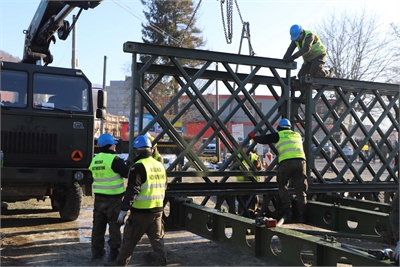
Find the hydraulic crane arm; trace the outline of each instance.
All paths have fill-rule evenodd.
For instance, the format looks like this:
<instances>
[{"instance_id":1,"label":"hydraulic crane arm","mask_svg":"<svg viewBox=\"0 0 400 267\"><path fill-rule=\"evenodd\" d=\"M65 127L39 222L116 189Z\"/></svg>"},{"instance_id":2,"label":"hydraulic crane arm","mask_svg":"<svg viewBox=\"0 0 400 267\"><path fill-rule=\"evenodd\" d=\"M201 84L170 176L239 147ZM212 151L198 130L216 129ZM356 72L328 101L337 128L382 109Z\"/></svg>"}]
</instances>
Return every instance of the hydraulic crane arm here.
<instances>
[{"instance_id":1,"label":"hydraulic crane arm","mask_svg":"<svg viewBox=\"0 0 400 267\"><path fill-rule=\"evenodd\" d=\"M104 0L94 1L66 1L42 0L33 18L28 30L24 30L25 40L22 63L26 63L35 64L39 61L43 61L45 65L52 63L53 59L52 55L49 50L50 42L55 43L56 40L54 35L57 30L59 39L66 40L70 32L74 25L75 21L70 25L68 21L64 20L76 6L81 9L76 17L76 21L81 11L96 7Z\"/></svg>"}]
</instances>

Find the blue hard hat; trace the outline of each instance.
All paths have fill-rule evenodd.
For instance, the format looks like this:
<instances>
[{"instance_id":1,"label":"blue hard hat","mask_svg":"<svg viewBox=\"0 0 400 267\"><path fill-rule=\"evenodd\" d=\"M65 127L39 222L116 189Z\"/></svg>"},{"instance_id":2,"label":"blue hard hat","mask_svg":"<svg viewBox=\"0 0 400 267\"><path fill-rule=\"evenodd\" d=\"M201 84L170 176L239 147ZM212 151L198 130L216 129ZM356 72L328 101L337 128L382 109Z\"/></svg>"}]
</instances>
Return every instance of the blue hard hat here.
<instances>
[{"instance_id":1,"label":"blue hard hat","mask_svg":"<svg viewBox=\"0 0 400 267\"><path fill-rule=\"evenodd\" d=\"M296 24L294 25L290 28L290 32L291 40L294 41L298 39L302 31L302 27L299 25Z\"/></svg>"},{"instance_id":2,"label":"blue hard hat","mask_svg":"<svg viewBox=\"0 0 400 267\"><path fill-rule=\"evenodd\" d=\"M280 120L278 124L278 128L285 129L291 129L291 124L289 120L285 118L284 118Z\"/></svg>"},{"instance_id":3,"label":"blue hard hat","mask_svg":"<svg viewBox=\"0 0 400 267\"><path fill-rule=\"evenodd\" d=\"M110 145L117 144L117 143L111 135L107 133L101 135L100 136L97 141L97 145L101 147L103 147L107 145Z\"/></svg>"},{"instance_id":4,"label":"blue hard hat","mask_svg":"<svg viewBox=\"0 0 400 267\"><path fill-rule=\"evenodd\" d=\"M140 135L135 138L133 146L134 149L144 149L151 148L152 146L151 142L147 136L143 135Z\"/></svg>"}]
</instances>

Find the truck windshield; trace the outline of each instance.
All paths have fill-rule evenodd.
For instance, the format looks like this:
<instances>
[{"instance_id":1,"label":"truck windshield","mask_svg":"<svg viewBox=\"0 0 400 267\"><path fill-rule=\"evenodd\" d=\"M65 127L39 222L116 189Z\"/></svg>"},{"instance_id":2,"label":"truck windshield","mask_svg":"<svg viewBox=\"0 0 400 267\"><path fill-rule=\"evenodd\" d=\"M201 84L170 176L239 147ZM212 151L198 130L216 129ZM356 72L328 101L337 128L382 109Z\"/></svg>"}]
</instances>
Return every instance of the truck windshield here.
<instances>
[{"instance_id":1,"label":"truck windshield","mask_svg":"<svg viewBox=\"0 0 400 267\"><path fill-rule=\"evenodd\" d=\"M5 70L2 70L1 73L0 99L0 105L5 107L9 107L26 108L27 104L28 77L28 74L25 72Z\"/></svg>"},{"instance_id":2,"label":"truck windshield","mask_svg":"<svg viewBox=\"0 0 400 267\"><path fill-rule=\"evenodd\" d=\"M54 75L48 74L36 73L34 74L33 91L33 107L40 109L59 109L76 112L89 112L89 84L81 77L77 77Z\"/></svg>"}]
</instances>

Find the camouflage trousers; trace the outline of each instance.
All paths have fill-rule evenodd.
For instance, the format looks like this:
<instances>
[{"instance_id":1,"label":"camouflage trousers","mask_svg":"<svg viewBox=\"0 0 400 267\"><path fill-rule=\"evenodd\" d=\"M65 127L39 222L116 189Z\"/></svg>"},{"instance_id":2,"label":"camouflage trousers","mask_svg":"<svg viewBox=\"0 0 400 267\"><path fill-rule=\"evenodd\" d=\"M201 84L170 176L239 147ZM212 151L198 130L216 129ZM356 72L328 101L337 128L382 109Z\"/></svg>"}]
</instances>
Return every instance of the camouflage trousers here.
<instances>
[{"instance_id":1,"label":"camouflage trousers","mask_svg":"<svg viewBox=\"0 0 400 267\"><path fill-rule=\"evenodd\" d=\"M302 65L301 69L299 71L297 76L300 77L307 75L307 74L311 76L318 77L326 77L330 75L329 71L325 70L324 65L326 61L326 55L320 55L311 61L306 63Z\"/></svg>"},{"instance_id":2,"label":"camouflage trousers","mask_svg":"<svg viewBox=\"0 0 400 267\"><path fill-rule=\"evenodd\" d=\"M399 190L398 188L393 198L391 208L391 212L389 216L393 234L394 240L395 242L399 241Z\"/></svg>"},{"instance_id":3,"label":"camouflage trousers","mask_svg":"<svg viewBox=\"0 0 400 267\"><path fill-rule=\"evenodd\" d=\"M105 241L105 234L107 227L107 223L109 226L109 237L108 244L110 248L119 248L121 243L121 231L120 229L121 225L117 221L118 216L120 211L121 198L109 198L96 195L94 202L93 224L92 233L92 238L91 242L92 254L99 254L103 252Z\"/></svg>"},{"instance_id":4,"label":"camouflage trousers","mask_svg":"<svg viewBox=\"0 0 400 267\"><path fill-rule=\"evenodd\" d=\"M283 210L291 208L291 198L288 189L288 184L290 180L292 186L294 187L297 200L298 211L300 215L303 215L305 212L307 200L306 199L306 192L308 188L308 183L306 173L306 164L305 160L299 159L294 159L290 160L285 160L279 163L279 169L277 175L277 181L280 199L282 203Z\"/></svg>"},{"instance_id":5,"label":"camouflage trousers","mask_svg":"<svg viewBox=\"0 0 400 267\"><path fill-rule=\"evenodd\" d=\"M131 211L131 214L126 221L120 250L116 262L116 266L127 266L131 258L133 252L137 244L146 232L154 252L154 265L166 265L166 253L164 245L164 227L162 217L162 212L152 213L139 213Z\"/></svg>"}]
</instances>

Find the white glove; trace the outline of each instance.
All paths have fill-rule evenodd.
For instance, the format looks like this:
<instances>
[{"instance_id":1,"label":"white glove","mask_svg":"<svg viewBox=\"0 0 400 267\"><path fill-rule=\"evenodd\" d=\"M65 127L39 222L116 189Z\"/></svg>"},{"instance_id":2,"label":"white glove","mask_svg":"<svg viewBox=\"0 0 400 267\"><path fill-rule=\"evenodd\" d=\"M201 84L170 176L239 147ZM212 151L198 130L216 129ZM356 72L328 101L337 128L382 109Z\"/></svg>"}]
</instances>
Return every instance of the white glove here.
<instances>
[{"instance_id":1,"label":"white glove","mask_svg":"<svg viewBox=\"0 0 400 267\"><path fill-rule=\"evenodd\" d=\"M393 258L394 256L394 260L397 265L399 264L400 248L400 241L398 241L397 244L396 249L395 247Z\"/></svg>"},{"instance_id":2,"label":"white glove","mask_svg":"<svg viewBox=\"0 0 400 267\"><path fill-rule=\"evenodd\" d=\"M124 224L124 219L127 213L127 211L121 210L118 216L117 222L122 225Z\"/></svg>"}]
</instances>

